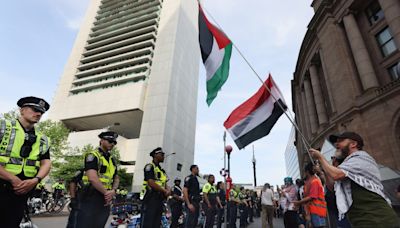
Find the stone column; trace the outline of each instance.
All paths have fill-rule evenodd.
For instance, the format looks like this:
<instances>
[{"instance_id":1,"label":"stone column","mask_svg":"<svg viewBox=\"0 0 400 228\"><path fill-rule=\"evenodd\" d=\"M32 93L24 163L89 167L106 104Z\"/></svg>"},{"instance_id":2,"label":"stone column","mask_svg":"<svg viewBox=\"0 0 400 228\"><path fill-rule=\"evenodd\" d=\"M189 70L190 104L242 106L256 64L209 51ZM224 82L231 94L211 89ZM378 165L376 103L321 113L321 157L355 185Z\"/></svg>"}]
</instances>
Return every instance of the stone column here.
<instances>
[{"instance_id":1,"label":"stone column","mask_svg":"<svg viewBox=\"0 0 400 228\"><path fill-rule=\"evenodd\" d=\"M311 81L312 88L314 96L315 103L318 117L319 124L323 124L327 122L326 106L325 105L320 83L317 68L315 64L311 64L310 68L309 69Z\"/></svg>"},{"instance_id":2,"label":"stone column","mask_svg":"<svg viewBox=\"0 0 400 228\"><path fill-rule=\"evenodd\" d=\"M311 138L311 133L310 118L308 112L308 108L307 106L305 92L303 91L300 92L301 100L301 107L298 108L301 109L303 116L304 123L305 127L303 134L309 139Z\"/></svg>"},{"instance_id":3,"label":"stone column","mask_svg":"<svg viewBox=\"0 0 400 228\"><path fill-rule=\"evenodd\" d=\"M318 122L316 112L315 103L314 98L312 94L312 90L311 88L310 81L305 79L304 82L305 95L306 99L308 113L310 121L311 128L311 132L314 133L316 133L318 129Z\"/></svg>"},{"instance_id":4,"label":"stone column","mask_svg":"<svg viewBox=\"0 0 400 228\"><path fill-rule=\"evenodd\" d=\"M355 18L353 14L349 13L343 19L344 25L346 32L354 58L356 65L364 90L378 86L378 82L373 68L372 63L359 29Z\"/></svg>"},{"instance_id":5,"label":"stone column","mask_svg":"<svg viewBox=\"0 0 400 228\"><path fill-rule=\"evenodd\" d=\"M379 0L380 5L384 13L385 20L386 20L388 24L394 39L396 45L399 50L400 46L400 1L398 0Z\"/></svg>"}]
</instances>

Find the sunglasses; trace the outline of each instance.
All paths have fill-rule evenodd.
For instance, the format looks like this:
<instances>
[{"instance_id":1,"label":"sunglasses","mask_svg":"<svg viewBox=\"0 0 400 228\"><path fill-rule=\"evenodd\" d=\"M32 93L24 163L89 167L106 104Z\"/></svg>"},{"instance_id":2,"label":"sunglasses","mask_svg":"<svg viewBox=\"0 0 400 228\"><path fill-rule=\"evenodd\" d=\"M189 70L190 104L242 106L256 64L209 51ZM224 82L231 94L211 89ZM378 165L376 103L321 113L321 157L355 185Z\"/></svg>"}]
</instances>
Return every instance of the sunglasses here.
<instances>
[{"instance_id":1,"label":"sunglasses","mask_svg":"<svg viewBox=\"0 0 400 228\"><path fill-rule=\"evenodd\" d=\"M30 107L34 112L38 112L42 114L44 113L43 110L40 109L34 106L27 106Z\"/></svg>"},{"instance_id":2,"label":"sunglasses","mask_svg":"<svg viewBox=\"0 0 400 228\"><path fill-rule=\"evenodd\" d=\"M117 141L116 141L109 139L105 139L111 144L117 145Z\"/></svg>"}]
</instances>

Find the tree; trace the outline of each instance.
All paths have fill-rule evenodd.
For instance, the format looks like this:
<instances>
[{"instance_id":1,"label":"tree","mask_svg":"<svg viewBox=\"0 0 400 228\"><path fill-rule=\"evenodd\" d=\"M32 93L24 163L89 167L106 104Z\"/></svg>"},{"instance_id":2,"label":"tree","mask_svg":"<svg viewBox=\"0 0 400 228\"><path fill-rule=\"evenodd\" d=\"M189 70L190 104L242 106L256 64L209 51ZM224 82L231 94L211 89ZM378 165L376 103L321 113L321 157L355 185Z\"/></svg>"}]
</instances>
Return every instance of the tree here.
<instances>
[{"instance_id":1,"label":"tree","mask_svg":"<svg viewBox=\"0 0 400 228\"><path fill-rule=\"evenodd\" d=\"M122 188L130 190L131 188L133 178L133 174L131 173L127 173L125 168L122 168L118 170L118 174L120 179L120 185L119 183L120 188Z\"/></svg>"},{"instance_id":2,"label":"tree","mask_svg":"<svg viewBox=\"0 0 400 228\"><path fill-rule=\"evenodd\" d=\"M0 117L1 118L3 118L7 120L17 119L19 116L19 111L18 109L14 109L6 113L1 114Z\"/></svg>"},{"instance_id":3,"label":"tree","mask_svg":"<svg viewBox=\"0 0 400 228\"><path fill-rule=\"evenodd\" d=\"M70 131L62 122L49 120L46 120L38 123L36 128L42 133L46 135L50 140L51 150L51 155L53 159L58 160L63 157L65 157L63 153L69 149L68 141L67 141Z\"/></svg>"}]
</instances>

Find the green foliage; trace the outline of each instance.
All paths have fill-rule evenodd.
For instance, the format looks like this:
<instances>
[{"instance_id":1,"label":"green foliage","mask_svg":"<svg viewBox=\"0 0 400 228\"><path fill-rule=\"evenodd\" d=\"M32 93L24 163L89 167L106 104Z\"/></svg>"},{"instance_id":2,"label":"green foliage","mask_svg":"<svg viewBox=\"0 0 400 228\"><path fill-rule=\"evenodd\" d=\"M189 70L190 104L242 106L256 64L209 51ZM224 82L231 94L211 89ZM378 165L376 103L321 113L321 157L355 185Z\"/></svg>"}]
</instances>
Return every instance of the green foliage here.
<instances>
[{"instance_id":1,"label":"green foliage","mask_svg":"<svg viewBox=\"0 0 400 228\"><path fill-rule=\"evenodd\" d=\"M63 153L69 149L68 143L67 141L69 132L70 132L68 128L61 122L58 122L50 120L44 120L46 121L39 122L36 126L37 129L44 134L50 139L51 147L51 155L53 159L57 160L63 157Z\"/></svg>"},{"instance_id":2,"label":"green foliage","mask_svg":"<svg viewBox=\"0 0 400 228\"><path fill-rule=\"evenodd\" d=\"M55 180L62 178L69 182L78 170L82 169L84 166L84 157L83 155L88 152L93 150L95 148L90 144L86 145L81 149L78 148L70 149L66 152L64 152L64 154L62 158L55 160L52 161L52 167L51 174L50 174L52 179Z\"/></svg>"},{"instance_id":3,"label":"green foliage","mask_svg":"<svg viewBox=\"0 0 400 228\"><path fill-rule=\"evenodd\" d=\"M131 188L133 178L133 174L125 172L128 171L124 168L122 168L118 170L118 175L120 179L119 189L120 188L122 188L130 190Z\"/></svg>"},{"instance_id":4,"label":"green foliage","mask_svg":"<svg viewBox=\"0 0 400 228\"><path fill-rule=\"evenodd\" d=\"M19 116L19 109L14 109L6 113L1 114L1 116L0 117L8 120L17 119Z\"/></svg>"}]
</instances>

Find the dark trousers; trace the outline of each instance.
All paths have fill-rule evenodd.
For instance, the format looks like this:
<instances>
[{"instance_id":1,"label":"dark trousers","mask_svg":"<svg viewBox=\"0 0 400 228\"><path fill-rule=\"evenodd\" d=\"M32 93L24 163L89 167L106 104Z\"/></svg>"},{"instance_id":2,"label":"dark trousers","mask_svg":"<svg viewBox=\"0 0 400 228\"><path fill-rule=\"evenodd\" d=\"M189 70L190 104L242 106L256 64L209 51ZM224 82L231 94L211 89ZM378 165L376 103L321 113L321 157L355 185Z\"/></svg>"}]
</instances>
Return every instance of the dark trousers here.
<instances>
[{"instance_id":1,"label":"dark trousers","mask_svg":"<svg viewBox=\"0 0 400 228\"><path fill-rule=\"evenodd\" d=\"M27 203L28 195L15 195L13 191L10 186L5 187L7 186L3 184L0 187L0 217L1 215L0 223L0 227L14 228L18 228L24 215L24 211L26 207Z\"/></svg>"},{"instance_id":2,"label":"dark trousers","mask_svg":"<svg viewBox=\"0 0 400 228\"><path fill-rule=\"evenodd\" d=\"M153 196L147 197L143 202L142 206L141 223L141 228L160 228L163 209L163 201L162 197L155 195Z\"/></svg>"},{"instance_id":3,"label":"dark trousers","mask_svg":"<svg viewBox=\"0 0 400 228\"><path fill-rule=\"evenodd\" d=\"M248 211L249 221L252 222L253 222L254 212L254 208L252 207L248 207Z\"/></svg>"},{"instance_id":4,"label":"dark trousers","mask_svg":"<svg viewBox=\"0 0 400 228\"><path fill-rule=\"evenodd\" d=\"M298 227L297 220L297 212L295 211L286 211L284 214L284 224L285 228L296 228Z\"/></svg>"},{"instance_id":5,"label":"dark trousers","mask_svg":"<svg viewBox=\"0 0 400 228\"><path fill-rule=\"evenodd\" d=\"M71 207L71 210L68 219L67 226L65 227L69 228L73 228L77 226L77 222L78 222L77 218L79 213L80 208L80 204L78 198L78 196L75 200L77 201L74 204L70 203Z\"/></svg>"},{"instance_id":6,"label":"dark trousers","mask_svg":"<svg viewBox=\"0 0 400 228\"><path fill-rule=\"evenodd\" d=\"M247 207L245 205L241 204L240 206L239 204L240 220L240 227L245 227L247 224L247 218L248 214L247 211Z\"/></svg>"},{"instance_id":7,"label":"dark trousers","mask_svg":"<svg viewBox=\"0 0 400 228\"><path fill-rule=\"evenodd\" d=\"M178 222L180 217L182 214L182 204L180 203L175 203L175 204L171 206L171 216L172 214L171 220L171 224L170 228L177 228L179 226Z\"/></svg>"},{"instance_id":8,"label":"dark trousers","mask_svg":"<svg viewBox=\"0 0 400 228\"><path fill-rule=\"evenodd\" d=\"M206 215L206 219L205 228L212 228L214 224L215 218L216 213L217 215L217 210L216 206L211 207L213 208L208 208L207 205L205 211Z\"/></svg>"},{"instance_id":9,"label":"dark trousers","mask_svg":"<svg viewBox=\"0 0 400 228\"><path fill-rule=\"evenodd\" d=\"M237 205L233 203L230 203L229 218L229 227L232 228L236 228L237 212Z\"/></svg>"},{"instance_id":10,"label":"dark trousers","mask_svg":"<svg viewBox=\"0 0 400 228\"><path fill-rule=\"evenodd\" d=\"M195 202L192 202L192 203L195 208L195 212L191 212L187 206L186 207L186 215L185 228L195 228L197 226L198 220L199 215L200 211L199 203Z\"/></svg>"},{"instance_id":11,"label":"dark trousers","mask_svg":"<svg viewBox=\"0 0 400 228\"><path fill-rule=\"evenodd\" d=\"M217 228L221 228L221 226L224 220L225 214L224 216L225 209L224 211L225 206L222 208L217 209Z\"/></svg>"},{"instance_id":12,"label":"dark trousers","mask_svg":"<svg viewBox=\"0 0 400 228\"><path fill-rule=\"evenodd\" d=\"M76 207L77 212L74 212L72 219L77 222L72 222L68 227L77 228L103 228L107 221L110 214L110 205L105 206L104 196L96 190L93 190L89 192L83 192L79 193L79 199L77 209Z\"/></svg>"}]
</instances>

